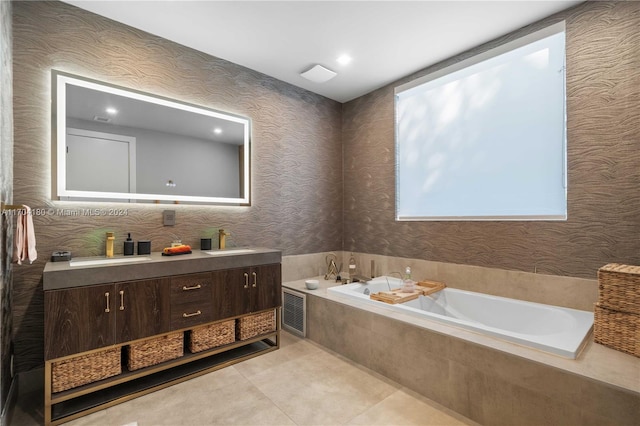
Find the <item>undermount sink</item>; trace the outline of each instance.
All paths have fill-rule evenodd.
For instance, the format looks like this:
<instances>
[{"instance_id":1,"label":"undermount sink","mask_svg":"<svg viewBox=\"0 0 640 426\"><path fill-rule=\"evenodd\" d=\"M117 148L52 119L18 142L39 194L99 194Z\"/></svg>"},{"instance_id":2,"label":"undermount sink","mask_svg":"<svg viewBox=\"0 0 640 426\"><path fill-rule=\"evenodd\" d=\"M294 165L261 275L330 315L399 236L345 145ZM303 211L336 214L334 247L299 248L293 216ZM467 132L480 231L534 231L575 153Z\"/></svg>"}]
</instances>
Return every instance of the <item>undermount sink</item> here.
<instances>
[{"instance_id":1,"label":"undermount sink","mask_svg":"<svg viewBox=\"0 0 640 426\"><path fill-rule=\"evenodd\" d=\"M215 256L224 255L236 254L251 253L256 251L253 249L223 249L225 250L209 251L203 252L209 255Z\"/></svg>"},{"instance_id":2,"label":"undermount sink","mask_svg":"<svg viewBox=\"0 0 640 426\"><path fill-rule=\"evenodd\" d=\"M107 265L113 264L131 263L151 260L151 257L145 256L134 256L130 257L107 258L91 259L70 259L70 267L79 266Z\"/></svg>"}]
</instances>

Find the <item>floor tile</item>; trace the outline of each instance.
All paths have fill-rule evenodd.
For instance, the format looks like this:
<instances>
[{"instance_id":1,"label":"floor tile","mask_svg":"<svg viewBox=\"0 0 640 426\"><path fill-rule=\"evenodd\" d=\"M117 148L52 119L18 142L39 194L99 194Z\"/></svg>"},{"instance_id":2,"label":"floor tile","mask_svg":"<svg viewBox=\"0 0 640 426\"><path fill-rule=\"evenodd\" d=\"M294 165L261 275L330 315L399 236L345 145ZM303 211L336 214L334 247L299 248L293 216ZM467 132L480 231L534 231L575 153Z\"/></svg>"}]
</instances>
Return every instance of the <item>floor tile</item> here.
<instances>
[{"instance_id":1,"label":"floor tile","mask_svg":"<svg viewBox=\"0 0 640 426\"><path fill-rule=\"evenodd\" d=\"M232 366L174 385L66 423L70 426L134 426L275 425L361 425L365 424L430 425L469 425L444 408L382 376L310 341L283 331L279 350L268 353ZM20 396L11 425L22 426L41 425L43 421L42 391Z\"/></svg>"},{"instance_id":2,"label":"floor tile","mask_svg":"<svg viewBox=\"0 0 640 426\"><path fill-rule=\"evenodd\" d=\"M412 396L403 390L398 390L374 406L350 421L348 425L415 425L426 426L430 425L453 426L463 425L467 424L447 414L431 405Z\"/></svg>"}]
</instances>

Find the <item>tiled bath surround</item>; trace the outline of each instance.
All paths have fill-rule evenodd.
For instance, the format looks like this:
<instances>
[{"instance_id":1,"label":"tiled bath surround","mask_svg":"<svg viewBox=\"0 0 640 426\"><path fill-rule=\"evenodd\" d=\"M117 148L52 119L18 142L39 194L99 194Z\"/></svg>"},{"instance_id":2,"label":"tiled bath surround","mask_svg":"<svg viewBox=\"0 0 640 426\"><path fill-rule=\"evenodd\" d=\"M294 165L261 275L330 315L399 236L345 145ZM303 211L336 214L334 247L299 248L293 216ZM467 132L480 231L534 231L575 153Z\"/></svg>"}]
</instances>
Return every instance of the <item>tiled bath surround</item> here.
<instances>
[{"instance_id":1,"label":"tiled bath surround","mask_svg":"<svg viewBox=\"0 0 640 426\"><path fill-rule=\"evenodd\" d=\"M598 296L598 284L596 279L589 279L549 275L465 265L362 253L353 253L360 275L371 276L371 261L374 261L374 276L387 275L392 272L404 272L407 266L411 267L413 279L439 281L450 287L505 297L583 310L592 311ZM336 251L302 255L283 256L283 282L297 280L325 274L327 270L326 259L332 252L343 265L342 270L346 271L351 252Z\"/></svg>"},{"instance_id":2,"label":"tiled bath surround","mask_svg":"<svg viewBox=\"0 0 640 426\"><path fill-rule=\"evenodd\" d=\"M624 389L577 374L453 336L433 331L313 295L307 299L307 337L312 340L353 360L481 424L502 425L635 425L640 415L640 391ZM637 368L627 372L640 378L640 363L629 356L592 343L586 350L600 351L599 361L615 363L618 358L625 358Z\"/></svg>"},{"instance_id":3,"label":"tiled bath surround","mask_svg":"<svg viewBox=\"0 0 640 426\"><path fill-rule=\"evenodd\" d=\"M285 282L283 286L307 293L307 338L312 340L449 408L481 424L528 425L635 425L640 414L640 359L594 343L590 339L577 360L566 359L454 327L406 316L384 308L362 305L327 294L326 288L336 284L322 280L320 290L305 290L303 278L296 281ZM392 259L389 263L410 261L406 259Z\"/></svg>"},{"instance_id":4,"label":"tiled bath surround","mask_svg":"<svg viewBox=\"0 0 640 426\"><path fill-rule=\"evenodd\" d=\"M590 340L577 360L569 360L527 349L523 351L516 345L454 329L437 325L432 329L425 329L391 315L385 315L351 306L347 302L327 297L324 289L307 291L307 338L312 340L425 396L481 424L510 425L634 425L640 417L640 360L594 343ZM411 266L414 279L438 280L451 287L525 300L591 311L597 298L597 280L538 274L359 253L353 253L361 275L371 276L371 260L374 260L374 275L379 276ZM322 276L326 271L326 253L283 257L283 285L304 292L304 278ZM346 266L352 252L333 252ZM328 281L323 287L337 284Z\"/></svg>"}]
</instances>

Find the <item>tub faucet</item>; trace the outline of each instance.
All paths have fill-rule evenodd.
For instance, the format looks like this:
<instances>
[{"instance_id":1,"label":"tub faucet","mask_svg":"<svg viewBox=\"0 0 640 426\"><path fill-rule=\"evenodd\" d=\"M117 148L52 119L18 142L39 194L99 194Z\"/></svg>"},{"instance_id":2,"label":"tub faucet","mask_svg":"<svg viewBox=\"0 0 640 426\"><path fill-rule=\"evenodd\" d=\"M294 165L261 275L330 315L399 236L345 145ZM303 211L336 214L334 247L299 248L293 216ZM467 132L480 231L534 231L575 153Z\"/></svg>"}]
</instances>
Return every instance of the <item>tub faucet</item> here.
<instances>
[{"instance_id":1,"label":"tub faucet","mask_svg":"<svg viewBox=\"0 0 640 426\"><path fill-rule=\"evenodd\" d=\"M397 274L399 276L401 283L403 279L403 275L399 272L395 271L393 272L388 272L386 275L386 279L389 289L389 291L392 291L391 286L389 282L388 277L389 275L393 275Z\"/></svg>"}]
</instances>

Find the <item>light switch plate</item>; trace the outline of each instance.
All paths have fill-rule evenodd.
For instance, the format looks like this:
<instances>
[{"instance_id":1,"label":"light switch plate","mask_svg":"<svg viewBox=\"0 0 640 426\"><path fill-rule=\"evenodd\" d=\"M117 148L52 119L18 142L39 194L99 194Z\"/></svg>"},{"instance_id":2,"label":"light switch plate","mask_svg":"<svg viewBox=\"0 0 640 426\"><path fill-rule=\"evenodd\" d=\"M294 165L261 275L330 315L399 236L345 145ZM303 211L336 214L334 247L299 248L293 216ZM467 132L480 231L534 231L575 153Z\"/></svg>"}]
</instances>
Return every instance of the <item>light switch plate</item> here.
<instances>
[{"instance_id":1,"label":"light switch plate","mask_svg":"<svg viewBox=\"0 0 640 426\"><path fill-rule=\"evenodd\" d=\"M164 226L174 226L176 223L176 214L174 210L164 210L163 213L163 222Z\"/></svg>"}]
</instances>

